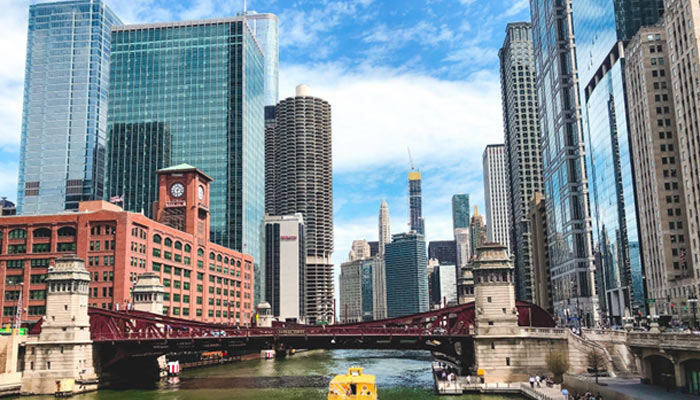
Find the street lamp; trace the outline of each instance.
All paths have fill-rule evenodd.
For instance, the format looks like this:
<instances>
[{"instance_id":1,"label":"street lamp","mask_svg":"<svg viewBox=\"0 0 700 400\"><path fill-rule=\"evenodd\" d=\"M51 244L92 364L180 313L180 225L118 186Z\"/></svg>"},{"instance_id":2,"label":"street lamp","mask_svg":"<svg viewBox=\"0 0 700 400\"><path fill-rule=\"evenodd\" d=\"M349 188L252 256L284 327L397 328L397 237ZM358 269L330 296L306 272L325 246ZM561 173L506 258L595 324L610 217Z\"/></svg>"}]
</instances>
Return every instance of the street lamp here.
<instances>
[{"instance_id":1,"label":"street lamp","mask_svg":"<svg viewBox=\"0 0 700 400\"><path fill-rule=\"evenodd\" d=\"M696 295L695 294L691 294L688 298L688 303L690 304L693 314L693 318L692 329L696 329L697 327L696 312L697 314L697 305L698 299Z\"/></svg>"}]
</instances>

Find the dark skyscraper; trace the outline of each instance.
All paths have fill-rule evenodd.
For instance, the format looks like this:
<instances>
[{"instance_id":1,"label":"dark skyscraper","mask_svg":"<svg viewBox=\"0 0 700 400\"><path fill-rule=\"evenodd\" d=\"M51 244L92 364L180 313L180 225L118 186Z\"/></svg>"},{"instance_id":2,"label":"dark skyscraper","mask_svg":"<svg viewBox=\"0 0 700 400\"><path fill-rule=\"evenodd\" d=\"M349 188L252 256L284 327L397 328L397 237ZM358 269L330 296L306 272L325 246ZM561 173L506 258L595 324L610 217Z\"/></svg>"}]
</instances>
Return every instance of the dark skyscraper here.
<instances>
[{"instance_id":1,"label":"dark skyscraper","mask_svg":"<svg viewBox=\"0 0 700 400\"><path fill-rule=\"evenodd\" d=\"M410 218L410 229L422 235L425 235L424 222L422 215L422 202L421 179L421 173L418 171L411 171L409 174L409 196Z\"/></svg>"},{"instance_id":2,"label":"dark skyscraper","mask_svg":"<svg viewBox=\"0 0 700 400\"><path fill-rule=\"evenodd\" d=\"M470 224L470 209L469 194L454 194L452 197L452 215L453 229L465 228L469 228Z\"/></svg>"},{"instance_id":3,"label":"dark skyscraper","mask_svg":"<svg viewBox=\"0 0 700 400\"><path fill-rule=\"evenodd\" d=\"M456 242L453 240L445 240L441 241L433 241L429 242L428 249L428 259L436 259L442 264L456 265L457 261L457 257L456 250L457 252Z\"/></svg>"},{"instance_id":4,"label":"dark skyscraper","mask_svg":"<svg viewBox=\"0 0 700 400\"><path fill-rule=\"evenodd\" d=\"M333 200L331 126L331 106L327 101L311 96L308 86L299 85L295 96L280 101L276 107L274 129L266 131L265 158L269 161L264 175L274 182L266 181L266 191L269 198L266 202L266 214L279 216L302 213L306 227L306 266L304 282L305 292L305 317L309 323L333 320L334 289L331 256L333 249Z\"/></svg>"},{"instance_id":5,"label":"dark skyscraper","mask_svg":"<svg viewBox=\"0 0 700 400\"><path fill-rule=\"evenodd\" d=\"M416 233L403 233L392 236L392 242L386 245L385 259L386 271L386 284L387 314L389 318L419 313L427 311L429 306L427 264L424 236Z\"/></svg>"}]
</instances>

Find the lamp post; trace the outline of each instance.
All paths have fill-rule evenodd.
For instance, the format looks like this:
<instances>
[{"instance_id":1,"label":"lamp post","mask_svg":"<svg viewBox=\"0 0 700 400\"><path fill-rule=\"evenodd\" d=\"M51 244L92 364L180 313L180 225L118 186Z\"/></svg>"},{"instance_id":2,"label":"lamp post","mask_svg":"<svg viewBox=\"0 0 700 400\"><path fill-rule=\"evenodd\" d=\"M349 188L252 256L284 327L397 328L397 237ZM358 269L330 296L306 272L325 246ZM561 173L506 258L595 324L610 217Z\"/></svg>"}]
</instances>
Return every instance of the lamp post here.
<instances>
[{"instance_id":1,"label":"lamp post","mask_svg":"<svg viewBox=\"0 0 700 400\"><path fill-rule=\"evenodd\" d=\"M693 294L689 296L688 301L691 307L693 315L692 325L692 329L696 329L697 327L697 321L696 317L697 309L697 304L698 300L697 295Z\"/></svg>"}]
</instances>

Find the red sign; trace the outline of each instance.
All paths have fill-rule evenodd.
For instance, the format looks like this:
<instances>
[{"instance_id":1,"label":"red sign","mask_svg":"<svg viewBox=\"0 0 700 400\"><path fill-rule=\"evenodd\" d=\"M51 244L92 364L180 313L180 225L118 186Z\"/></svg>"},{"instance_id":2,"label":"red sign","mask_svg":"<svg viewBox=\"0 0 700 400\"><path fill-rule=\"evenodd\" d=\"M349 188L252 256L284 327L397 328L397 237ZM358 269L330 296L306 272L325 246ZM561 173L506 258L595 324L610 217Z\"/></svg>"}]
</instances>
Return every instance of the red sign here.
<instances>
[{"instance_id":1,"label":"red sign","mask_svg":"<svg viewBox=\"0 0 700 400\"><path fill-rule=\"evenodd\" d=\"M284 241L292 241L297 239L297 237L295 236L281 236L280 239Z\"/></svg>"}]
</instances>

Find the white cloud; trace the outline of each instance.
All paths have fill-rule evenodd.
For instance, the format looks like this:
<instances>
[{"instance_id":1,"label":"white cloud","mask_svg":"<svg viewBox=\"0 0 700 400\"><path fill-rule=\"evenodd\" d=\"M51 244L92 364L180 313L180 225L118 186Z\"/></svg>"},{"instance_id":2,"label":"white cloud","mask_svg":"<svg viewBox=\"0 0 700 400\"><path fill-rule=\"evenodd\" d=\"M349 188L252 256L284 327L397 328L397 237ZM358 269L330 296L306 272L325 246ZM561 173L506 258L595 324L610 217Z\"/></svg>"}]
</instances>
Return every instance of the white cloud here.
<instances>
[{"instance_id":1,"label":"white cloud","mask_svg":"<svg viewBox=\"0 0 700 400\"><path fill-rule=\"evenodd\" d=\"M330 102L332 109L333 124L334 168L336 172L366 170L384 165L404 166L407 160L406 147L410 146L416 165L425 166L466 159L478 167L484 146L489 143L502 141L502 122L498 77L490 73L475 73L465 81L446 81L422 74L386 68L368 67L348 69L336 64L283 65L281 69L280 93L282 98L294 95L294 86L301 83L310 85L314 94Z\"/></svg>"},{"instance_id":2,"label":"white cloud","mask_svg":"<svg viewBox=\"0 0 700 400\"><path fill-rule=\"evenodd\" d=\"M514 16L518 14L529 7L529 0L518 0L513 2L511 6L505 10L502 14L499 15L499 18L503 18L510 17Z\"/></svg>"}]
</instances>

